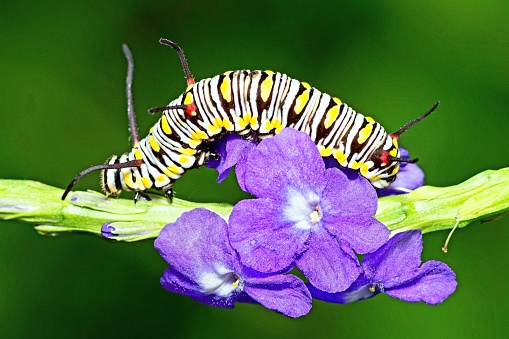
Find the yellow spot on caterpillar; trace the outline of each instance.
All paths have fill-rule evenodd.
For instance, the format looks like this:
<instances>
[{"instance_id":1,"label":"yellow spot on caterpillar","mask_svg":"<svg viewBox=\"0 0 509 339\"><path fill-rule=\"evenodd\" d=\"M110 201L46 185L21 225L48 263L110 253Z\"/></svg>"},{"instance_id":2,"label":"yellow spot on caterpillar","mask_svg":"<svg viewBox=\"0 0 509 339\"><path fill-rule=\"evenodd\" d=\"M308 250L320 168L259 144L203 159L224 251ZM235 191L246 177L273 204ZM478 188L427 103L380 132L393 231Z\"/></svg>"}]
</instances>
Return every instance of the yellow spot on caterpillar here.
<instances>
[{"instance_id":1,"label":"yellow spot on caterpillar","mask_svg":"<svg viewBox=\"0 0 509 339\"><path fill-rule=\"evenodd\" d=\"M175 174L182 174L184 172L183 169L175 165L170 165L167 169L171 172Z\"/></svg>"},{"instance_id":2,"label":"yellow spot on caterpillar","mask_svg":"<svg viewBox=\"0 0 509 339\"><path fill-rule=\"evenodd\" d=\"M216 117L216 118L212 120L212 125L219 129L220 131L223 126L223 119L220 117Z\"/></svg>"},{"instance_id":3,"label":"yellow spot on caterpillar","mask_svg":"<svg viewBox=\"0 0 509 339\"><path fill-rule=\"evenodd\" d=\"M256 118L255 117L251 117L250 120L250 125L252 129L256 130L258 127L258 122Z\"/></svg>"},{"instance_id":4,"label":"yellow spot on caterpillar","mask_svg":"<svg viewBox=\"0 0 509 339\"><path fill-rule=\"evenodd\" d=\"M154 135L150 135L149 140L150 145L153 150L157 152L161 151L160 150L160 146L157 142L153 136Z\"/></svg>"},{"instance_id":5,"label":"yellow spot on caterpillar","mask_svg":"<svg viewBox=\"0 0 509 339\"><path fill-rule=\"evenodd\" d=\"M134 155L136 160L139 160L143 158L143 156L141 152L138 148L135 148L135 150Z\"/></svg>"},{"instance_id":6,"label":"yellow spot on caterpillar","mask_svg":"<svg viewBox=\"0 0 509 339\"><path fill-rule=\"evenodd\" d=\"M220 90L223 97L227 102L230 102L231 100L231 83L228 75L224 77L222 82L220 86Z\"/></svg>"},{"instance_id":7,"label":"yellow spot on caterpillar","mask_svg":"<svg viewBox=\"0 0 509 339\"><path fill-rule=\"evenodd\" d=\"M398 143L397 138L393 138L393 144L395 148L398 148Z\"/></svg>"},{"instance_id":8,"label":"yellow spot on caterpillar","mask_svg":"<svg viewBox=\"0 0 509 339\"><path fill-rule=\"evenodd\" d=\"M359 144L363 144L368 138L371 134L372 132L373 126L371 123L367 125L359 131L358 142Z\"/></svg>"},{"instance_id":9,"label":"yellow spot on caterpillar","mask_svg":"<svg viewBox=\"0 0 509 339\"><path fill-rule=\"evenodd\" d=\"M189 139L187 142L189 146L193 147L191 148L196 148L197 146L201 144L201 140L199 140Z\"/></svg>"},{"instance_id":10,"label":"yellow spot on caterpillar","mask_svg":"<svg viewBox=\"0 0 509 339\"><path fill-rule=\"evenodd\" d=\"M362 176L366 177L368 173L369 169L369 167L367 163L362 163L360 168L360 172Z\"/></svg>"},{"instance_id":11,"label":"yellow spot on caterpillar","mask_svg":"<svg viewBox=\"0 0 509 339\"><path fill-rule=\"evenodd\" d=\"M178 152L185 155L192 155L196 154L196 150L189 148L180 148L179 147Z\"/></svg>"},{"instance_id":12,"label":"yellow spot on caterpillar","mask_svg":"<svg viewBox=\"0 0 509 339\"><path fill-rule=\"evenodd\" d=\"M319 151L322 157L327 157L333 154L334 148L330 147L325 148L325 147L321 145L319 146L318 147Z\"/></svg>"},{"instance_id":13,"label":"yellow spot on caterpillar","mask_svg":"<svg viewBox=\"0 0 509 339\"><path fill-rule=\"evenodd\" d=\"M122 172L124 181L126 185L132 189L134 189L136 188L134 182L132 180L131 172L129 171L125 171L127 172Z\"/></svg>"},{"instance_id":14,"label":"yellow spot on caterpillar","mask_svg":"<svg viewBox=\"0 0 509 339\"><path fill-rule=\"evenodd\" d=\"M179 163L183 165L188 164L190 162L190 158L188 156L182 155L179 158Z\"/></svg>"},{"instance_id":15,"label":"yellow spot on caterpillar","mask_svg":"<svg viewBox=\"0 0 509 339\"><path fill-rule=\"evenodd\" d=\"M251 113L248 112L244 114L244 116L238 119L238 123L239 127L241 130L245 128L249 123L251 119Z\"/></svg>"},{"instance_id":16,"label":"yellow spot on caterpillar","mask_svg":"<svg viewBox=\"0 0 509 339\"><path fill-rule=\"evenodd\" d=\"M305 106L309 99L309 90L305 90L302 94L297 97L295 104L294 110L296 114L300 114Z\"/></svg>"},{"instance_id":17,"label":"yellow spot on caterpillar","mask_svg":"<svg viewBox=\"0 0 509 339\"><path fill-rule=\"evenodd\" d=\"M342 104L341 100L335 97L334 96L333 100L336 104L341 105Z\"/></svg>"},{"instance_id":18,"label":"yellow spot on caterpillar","mask_svg":"<svg viewBox=\"0 0 509 339\"><path fill-rule=\"evenodd\" d=\"M151 187L152 184L149 178L147 177L143 177L142 180L142 182L145 188L147 188Z\"/></svg>"},{"instance_id":19,"label":"yellow spot on caterpillar","mask_svg":"<svg viewBox=\"0 0 509 339\"><path fill-rule=\"evenodd\" d=\"M170 127L167 119L165 115L163 115L161 119L161 127L163 131L166 135L170 135L172 132L171 128Z\"/></svg>"},{"instance_id":20,"label":"yellow spot on caterpillar","mask_svg":"<svg viewBox=\"0 0 509 339\"><path fill-rule=\"evenodd\" d=\"M306 82L301 82L301 83L306 89L310 89L312 87Z\"/></svg>"},{"instance_id":21,"label":"yellow spot on caterpillar","mask_svg":"<svg viewBox=\"0 0 509 339\"><path fill-rule=\"evenodd\" d=\"M186 89L186 91L187 91L191 90L194 86L194 82L193 84L189 84Z\"/></svg>"},{"instance_id":22,"label":"yellow spot on caterpillar","mask_svg":"<svg viewBox=\"0 0 509 339\"><path fill-rule=\"evenodd\" d=\"M206 128L209 135L215 135L221 132L221 128L219 128L216 126L212 125L208 125Z\"/></svg>"},{"instance_id":23,"label":"yellow spot on caterpillar","mask_svg":"<svg viewBox=\"0 0 509 339\"><path fill-rule=\"evenodd\" d=\"M399 151L395 148L391 150L389 154L394 157L396 157L398 152Z\"/></svg>"},{"instance_id":24,"label":"yellow spot on caterpillar","mask_svg":"<svg viewBox=\"0 0 509 339\"><path fill-rule=\"evenodd\" d=\"M327 129L331 127L331 126L336 120L338 116L340 111L339 108L341 106L335 106L333 107L327 111L326 117L324 123L324 127Z\"/></svg>"},{"instance_id":25,"label":"yellow spot on caterpillar","mask_svg":"<svg viewBox=\"0 0 509 339\"><path fill-rule=\"evenodd\" d=\"M393 175L396 175L398 173L399 169L399 164L396 166L395 166L391 173L391 177Z\"/></svg>"},{"instance_id":26,"label":"yellow spot on caterpillar","mask_svg":"<svg viewBox=\"0 0 509 339\"><path fill-rule=\"evenodd\" d=\"M271 123L272 128L275 129L275 133L277 134L281 131L283 127L281 121L278 119L273 119Z\"/></svg>"},{"instance_id":27,"label":"yellow spot on caterpillar","mask_svg":"<svg viewBox=\"0 0 509 339\"><path fill-rule=\"evenodd\" d=\"M224 118L222 122L223 127L228 131L233 131L234 129L234 127L230 120L228 118Z\"/></svg>"},{"instance_id":28,"label":"yellow spot on caterpillar","mask_svg":"<svg viewBox=\"0 0 509 339\"><path fill-rule=\"evenodd\" d=\"M359 170L361 174L361 175L365 176L368 174L369 166L367 163L360 162L354 161L352 164L351 168L355 170Z\"/></svg>"},{"instance_id":29,"label":"yellow spot on caterpillar","mask_svg":"<svg viewBox=\"0 0 509 339\"><path fill-rule=\"evenodd\" d=\"M373 118L369 117L365 117L366 121L371 124L376 122L375 121Z\"/></svg>"},{"instance_id":30,"label":"yellow spot on caterpillar","mask_svg":"<svg viewBox=\"0 0 509 339\"><path fill-rule=\"evenodd\" d=\"M149 131L150 134L153 132L154 126L152 126Z\"/></svg>"},{"instance_id":31,"label":"yellow spot on caterpillar","mask_svg":"<svg viewBox=\"0 0 509 339\"><path fill-rule=\"evenodd\" d=\"M193 140L208 139L208 135L204 132L201 130L196 130L192 132L191 137Z\"/></svg>"},{"instance_id":32,"label":"yellow spot on caterpillar","mask_svg":"<svg viewBox=\"0 0 509 339\"><path fill-rule=\"evenodd\" d=\"M184 100L184 105L188 105L192 103L193 101L193 96L191 92L187 92Z\"/></svg>"},{"instance_id":33,"label":"yellow spot on caterpillar","mask_svg":"<svg viewBox=\"0 0 509 339\"><path fill-rule=\"evenodd\" d=\"M159 175L154 179L157 181L161 183L166 181L167 179L167 177L163 175Z\"/></svg>"},{"instance_id":34,"label":"yellow spot on caterpillar","mask_svg":"<svg viewBox=\"0 0 509 339\"><path fill-rule=\"evenodd\" d=\"M344 153L339 150L335 150L334 153L334 157L339 163L341 165L345 167L347 166L347 157Z\"/></svg>"},{"instance_id":35,"label":"yellow spot on caterpillar","mask_svg":"<svg viewBox=\"0 0 509 339\"><path fill-rule=\"evenodd\" d=\"M375 182L381 179L381 176L379 175L371 175L367 178L372 182Z\"/></svg>"},{"instance_id":36,"label":"yellow spot on caterpillar","mask_svg":"<svg viewBox=\"0 0 509 339\"><path fill-rule=\"evenodd\" d=\"M267 133L272 129L271 127L271 123L269 119L262 121L261 124L260 132L263 133Z\"/></svg>"},{"instance_id":37,"label":"yellow spot on caterpillar","mask_svg":"<svg viewBox=\"0 0 509 339\"><path fill-rule=\"evenodd\" d=\"M273 71L269 70L265 70L265 74L266 72L268 75L272 75L275 73Z\"/></svg>"},{"instance_id":38,"label":"yellow spot on caterpillar","mask_svg":"<svg viewBox=\"0 0 509 339\"><path fill-rule=\"evenodd\" d=\"M260 87L260 95L263 101L265 102L268 100L273 84L273 80L271 76L269 75L262 83Z\"/></svg>"}]
</instances>

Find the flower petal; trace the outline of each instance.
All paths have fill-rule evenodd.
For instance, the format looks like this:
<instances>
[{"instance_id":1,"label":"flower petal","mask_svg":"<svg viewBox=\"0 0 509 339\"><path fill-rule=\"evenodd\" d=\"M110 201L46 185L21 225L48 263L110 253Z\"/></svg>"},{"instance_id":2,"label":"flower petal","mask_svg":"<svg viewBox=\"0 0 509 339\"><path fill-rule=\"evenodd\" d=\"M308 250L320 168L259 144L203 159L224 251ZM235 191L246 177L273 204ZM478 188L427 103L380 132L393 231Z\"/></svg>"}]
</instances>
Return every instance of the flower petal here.
<instances>
[{"instance_id":1,"label":"flower petal","mask_svg":"<svg viewBox=\"0 0 509 339\"><path fill-rule=\"evenodd\" d=\"M342 292L334 293L328 293L320 290L316 288L310 284L307 284L309 290L314 298L328 302L344 304L347 304L352 302L366 299L371 298L381 292L377 288L374 292L370 290L371 285L372 285L370 281L365 275L361 273L354 283L346 290Z\"/></svg>"},{"instance_id":2,"label":"flower petal","mask_svg":"<svg viewBox=\"0 0 509 339\"><path fill-rule=\"evenodd\" d=\"M218 215L203 208L199 208L182 214L174 223L166 225L161 231L158 237L155 241L154 245L164 259L176 270L188 278L196 282L203 278L204 275L215 273L220 275L225 273L229 270L233 270L238 268L239 263L235 252L228 242L226 222Z\"/></svg>"},{"instance_id":3,"label":"flower petal","mask_svg":"<svg viewBox=\"0 0 509 339\"><path fill-rule=\"evenodd\" d=\"M215 168L219 173L217 181L218 183L225 179L229 173L231 168L239 163L245 162L251 149L255 147L255 143L244 139L240 135L229 133L218 140L212 143L211 148L213 150L219 155L219 159L209 160L206 164L207 167Z\"/></svg>"},{"instance_id":4,"label":"flower petal","mask_svg":"<svg viewBox=\"0 0 509 339\"><path fill-rule=\"evenodd\" d=\"M307 188L311 187L316 188L317 191L321 191L323 185L323 178L324 166L323 161L315 145L307 134L291 128L285 128L277 135L272 138L266 138L254 149L250 153L246 163L245 182L245 186L248 192L258 197L278 197L282 188L290 185Z\"/></svg>"},{"instance_id":5,"label":"flower petal","mask_svg":"<svg viewBox=\"0 0 509 339\"><path fill-rule=\"evenodd\" d=\"M361 272L361 268L355 255L348 244L341 245L329 233L322 229L318 231L312 232L309 239L308 248L297 261L297 266L302 272L313 286L323 291L331 293L346 290L355 280Z\"/></svg>"},{"instance_id":6,"label":"flower petal","mask_svg":"<svg viewBox=\"0 0 509 339\"><path fill-rule=\"evenodd\" d=\"M256 301L265 307L276 311L290 317L299 317L305 315L310 311L312 302L311 294L306 287L303 281L297 277L292 275L276 275L256 279L250 278L248 283L245 287L245 292Z\"/></svg>"},{"instance_id":7,"label":"flower petal","mask_svg":"<svg viewBox=\"0 0 509 339\"><path fill-rule=\"evenodd\" d=\"M189 296L195 300L210 306L215 306L225 308L233 308L235 302L240 294L234 294L229 297L222 297L220 298L212 294L205 294L200 291L200 286L177 271L173 268L167 268L160 280L162 286L169 291Z\"/></svg>"},{"instance_id":8,"label":"flower petal","mask_svg":"<svg viewBox=\"0 0 509 339\"><path fill-rule=\"evenodd\" d=\"M390 235L390 232L384 224L372 217L355 216L355 215L347 217L335 217L328 215L323 219L323 226L332 234L340 239L344 240L349 243L356 252L362 254L372 252L379 248L381 246L386 243Z\"/></svg>"},{"instance_id":9,"label":"flower petal","mask_svg":"<svg viewBox=\"0 0 509 339\"><path fill-rule=\"evenodd\" d=\"M262 272L277 272L287 268L294 262L295 258L303 252L306 248L304 244L309 235L309 230L296 229L291 221L281 220L282 208L279 201L271 199L253 199L241 201L234 207L229 219L229 227L228 232L231 245L239 252L241 263Z\"/></svg>"},{"instance_id":10,"label":"flower petal","mask_svg":"<svg viewBox=\"0 0 509 339\"><path fill-rule=\"evenodd\" d=\"M370 277L375 281L381 281L385 283L392 278L403 276L408 272L418 268L421 264L422 240L422 235L420 230L413 230L411 231L403 232L395 235L381 247L373 253L366 254L363 260L363 266L365 274Z\"/></svg>"},{"instance_id":11,"label":"flower petal","mask_svg":"<svg viewBox=\"0 0 509 339\"><path fill-rule=\"evenodd\" d=\"M352 171L348 177L344 172L334 168L330 168L325 171L325 179L327 184L323 192L323 199L329 203L329 205L323 205L324 213L343 216L347 215L366 216L370 217L376 215L377 206L378 202L376 192L368 180Z\"/></svg>"},{"instance_id":12,"label":"flower petal","mask_svg":"<svg viewBox=\"0 0 509 339\"><path fill-rule=\"evenodd\" d=\"M457 285L456 276L452 270L444 263L437 261L427 261L422 267L415 271L415 275L410 279L401 284L390 286L385 285L385 293L389 295L406 301L413 302L423 301L429 304L439 304L455 291Z\"/></svg>"}]
</instances>

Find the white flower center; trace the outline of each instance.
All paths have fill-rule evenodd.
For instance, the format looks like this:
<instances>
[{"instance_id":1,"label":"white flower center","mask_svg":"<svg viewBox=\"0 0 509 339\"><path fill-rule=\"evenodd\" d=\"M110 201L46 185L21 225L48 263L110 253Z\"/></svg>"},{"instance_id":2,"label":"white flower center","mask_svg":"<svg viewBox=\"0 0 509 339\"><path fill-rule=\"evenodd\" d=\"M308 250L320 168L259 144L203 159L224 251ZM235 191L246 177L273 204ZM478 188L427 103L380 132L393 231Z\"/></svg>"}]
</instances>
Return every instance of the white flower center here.
<instances>
[{"instance_id":1,"label":"white flower center","mask_svg":"<svg viewBox=\"0 0 509 339\"><path fill-rule=\"evenodd\" d=\"M204 272L198 277L197 282L201 288L201 292L205 294L213 294L220 297L227 297L231 295L236 291L242 291L243 289L244 283L241 277L236 273L232 271L221 265L216 265L213 272Z\"/></svg>"},{"instance_id":2,"label":"white flower center","mask_svg":"<svg viewBox=\"0 0 509 339\"><path fill-rule=\"evenodd\" d=\"M311 212L310 217L311 223L314 223L312 224L319 222L322 218L322 214L320 205L316 205L313 212Z\"/></svg>"},{"instance_id":3,"label":"white flower center","mask_svg":"<svg viewBox=\"0 0 509 339\"><path fill-rule=\"evenodd\" d=\"M310 230L313 224L319 222L322 218L322 212L319 203L320 198L317 194L311 191L302 192L295 189L290 189L287 193L287 203L283 211L283 214L286 220L293 222L296 229L305 230Z\"/></svg>"}]
</instances>

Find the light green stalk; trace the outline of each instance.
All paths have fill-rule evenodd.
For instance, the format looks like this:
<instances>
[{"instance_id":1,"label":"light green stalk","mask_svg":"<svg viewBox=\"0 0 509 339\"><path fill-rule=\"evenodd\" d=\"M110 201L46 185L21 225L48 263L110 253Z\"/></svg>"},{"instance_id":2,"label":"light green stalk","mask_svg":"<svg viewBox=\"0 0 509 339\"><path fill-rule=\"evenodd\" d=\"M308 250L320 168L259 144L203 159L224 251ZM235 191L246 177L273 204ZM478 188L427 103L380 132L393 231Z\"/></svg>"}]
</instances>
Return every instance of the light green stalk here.
<instances>
[{"instance_id":1,"label":"light green stalk","mask_svg":"<svg viewBox=\"0 0 509 339\"><path fill-rule=\"evenodd\" d=\"M205 207L227 219L233 207L227 204L195 203L175 198L172 204L166 199L156 197L151 201L141 201L135 204L133 200L121 199L110 199L96 192L74 192L64 201L60 200L64 190L36 182L20 180L0 180L0 219L19 219L38 224L35 228L42 233L55 233L69 231L83 231L100 235L102 226L107 223L115 229L113 239L124 241L134 241L156 237L163 226L176 220L182 213L198 207ZM423 233L465 226L477 220L486 220L509 210L509 167L499 170L487 170L458 185L447 187L438 187L424 186L408 194L380 198L376 218L387 226L394 233L415 229L421 229Z\"/></svg>"}]
</instances>

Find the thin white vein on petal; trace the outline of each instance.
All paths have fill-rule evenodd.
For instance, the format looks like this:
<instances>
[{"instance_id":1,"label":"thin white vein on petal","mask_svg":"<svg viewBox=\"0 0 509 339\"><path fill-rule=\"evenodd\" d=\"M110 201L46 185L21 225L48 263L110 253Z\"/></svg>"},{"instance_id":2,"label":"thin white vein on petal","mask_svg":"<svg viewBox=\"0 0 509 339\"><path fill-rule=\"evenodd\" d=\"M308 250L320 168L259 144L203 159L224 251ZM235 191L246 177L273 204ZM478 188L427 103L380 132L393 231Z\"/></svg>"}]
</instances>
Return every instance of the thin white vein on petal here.
<instances>
[{"instance_id":1,"label":"thin white vein on petal","mask_svg":"<svg viewBox=\"0 0 509 339\"><path fill-rule=\"evenodd\" d=\"M243 288L243 282L238 274L220 264L215 264L213 271L203 272L198 276L197 282L201 288L201 292L205 294L213 294L220 297L227 297L232 295L236 290L241 291Z\"/></svg>"}]
</instances>

